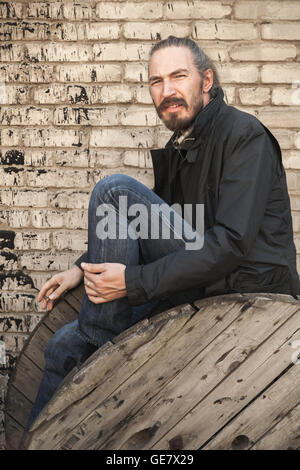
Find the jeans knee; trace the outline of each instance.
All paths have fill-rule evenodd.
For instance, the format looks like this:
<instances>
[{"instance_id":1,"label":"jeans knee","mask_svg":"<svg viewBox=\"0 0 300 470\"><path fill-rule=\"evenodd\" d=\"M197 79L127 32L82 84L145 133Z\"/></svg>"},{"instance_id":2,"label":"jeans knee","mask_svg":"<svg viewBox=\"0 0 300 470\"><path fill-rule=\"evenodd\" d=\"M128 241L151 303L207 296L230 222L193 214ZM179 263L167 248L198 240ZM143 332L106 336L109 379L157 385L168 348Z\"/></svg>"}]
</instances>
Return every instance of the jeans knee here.
<instances>
[{"instance_id":1,"label":"jeans knee","mask_svg":"<svg viewBox=\"0 0 300 470\"><path fill-rule=\"evenodd\" d=\"M63 327L54 334L48 343L46 347L44 355L45 361L45 365L46 369L51 370L55 369L57 371L63 374L68 373L76 364L76 360L68 350L67 344L67 340L66 335L64 331L65 328Z\"/></svg>"},{"instance_id":2,"label":"jeans knee","mask_svg":"<svg viewBox=\"0 0 300 470\"><path fill-rule=\"evenodd\" d=\"M91 199L95 197L102 199L110 192L122 187L122 188L131 187L136 180L128 175L120 174L112 174L102 179L96 183L93 190L91 195Z\"/></svg>"}]
</instances>

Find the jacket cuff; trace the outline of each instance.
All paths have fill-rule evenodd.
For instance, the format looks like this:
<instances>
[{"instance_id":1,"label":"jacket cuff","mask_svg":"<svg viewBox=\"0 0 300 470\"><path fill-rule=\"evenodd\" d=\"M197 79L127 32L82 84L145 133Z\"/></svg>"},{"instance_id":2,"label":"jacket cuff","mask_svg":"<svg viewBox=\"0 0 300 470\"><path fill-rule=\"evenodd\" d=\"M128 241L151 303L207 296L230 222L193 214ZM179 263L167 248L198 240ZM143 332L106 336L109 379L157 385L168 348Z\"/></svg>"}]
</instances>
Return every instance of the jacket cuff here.
<instances>
[{"instance_id":1,"label":"jacket cuff","mask_svg":"<svg viewBox=\"0 0 300 470\"><path fill-rule=\"evenodd\" d=\"M134 306L144 304L148 302L147 296L145 291L141 283L141 274L143 266L141 265L127 265L125 271L125 279L127 294L130 305Z\"/></svg>"},{"instance_id":2,"label":"jacket cuff","mask_svg":"<svg viewBox=\"0 0 300 470\"><path fill-rule=\"evenodd\" d=\"M88 262L88 252L83 253L74 263L77 267L78 267L83 271L84 271L81 266L81 263L84 262Z\"/></svg>"}]
</instances>

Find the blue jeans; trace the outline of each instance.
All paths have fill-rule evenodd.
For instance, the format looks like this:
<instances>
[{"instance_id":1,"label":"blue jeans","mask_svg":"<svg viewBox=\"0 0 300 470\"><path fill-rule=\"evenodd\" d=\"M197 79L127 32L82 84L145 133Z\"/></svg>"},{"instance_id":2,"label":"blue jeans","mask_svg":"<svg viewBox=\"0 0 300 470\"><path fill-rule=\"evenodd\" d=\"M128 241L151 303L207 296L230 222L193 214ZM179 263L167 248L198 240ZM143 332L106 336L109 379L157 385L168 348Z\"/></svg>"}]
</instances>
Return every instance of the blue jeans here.
<instances>
[{"instance_id":1,"label":"blue jeans","mask_svg":"<svg viewBox=\"0 0 300 470\"><path fill-rule=\"evenodd\" d=\"M194 232L189 224L176 212L172 210L173 221L161 216L157 206L165 203L156 194L141 183L129 176L118 174L107 177L96 184L91 195L88 212L88 263L95 263L113 262L129 265L147 264L184 247L186 241L190 241ZM149 317L175 306L171 299L167 297L134 307L130 305L127 297L101 304L91 302L85 292L83 299L82 306L77 320L66 325L55 333L48 344L45 351L45 368L39 391L28 422L28 428L49 400L63 379L78 363L82 363L99 347L141 319ZM154 207L159 217L147 221L150 235L151 225L159 220L160 227L159 238L154 239L150 237L140 238L133 236L131 222L135 219L119 211L119 196L126 196L128 208L135 204L143 204L148 210L149 219ZM98 207L109 207L115 209L116 217L117 235L121 226L126 229L126 236L122 238L108 238L104 239L97 236L97 223L99 222ZM203 295L203 290L199 289L194 298L184 297L177 304L195 300ZM166 224L170 230L170 237L165 239L161 236ZM180 223L182 228L181 233L177 233Z\"/></svg>"}]
</instances>

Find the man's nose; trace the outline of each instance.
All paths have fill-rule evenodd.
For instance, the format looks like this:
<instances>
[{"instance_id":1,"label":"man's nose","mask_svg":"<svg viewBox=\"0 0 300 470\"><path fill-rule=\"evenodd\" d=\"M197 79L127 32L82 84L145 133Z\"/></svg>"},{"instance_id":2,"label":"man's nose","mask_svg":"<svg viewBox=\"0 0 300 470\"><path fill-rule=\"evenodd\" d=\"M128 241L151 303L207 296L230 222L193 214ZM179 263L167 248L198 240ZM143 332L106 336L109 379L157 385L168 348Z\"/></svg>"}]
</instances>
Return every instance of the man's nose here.
<instances>
[{"instance_id":1,"label":"man's nose","mask_svg":"<svg viewBox=\"0 0 300 470\"><path fill-rule=\"evenodd\" d=\"M176 92L175 88L174 87L170 81L165 81L163 87L163 93L162 93L164 98L174 95Z\"/></svg>"}]
</instances>

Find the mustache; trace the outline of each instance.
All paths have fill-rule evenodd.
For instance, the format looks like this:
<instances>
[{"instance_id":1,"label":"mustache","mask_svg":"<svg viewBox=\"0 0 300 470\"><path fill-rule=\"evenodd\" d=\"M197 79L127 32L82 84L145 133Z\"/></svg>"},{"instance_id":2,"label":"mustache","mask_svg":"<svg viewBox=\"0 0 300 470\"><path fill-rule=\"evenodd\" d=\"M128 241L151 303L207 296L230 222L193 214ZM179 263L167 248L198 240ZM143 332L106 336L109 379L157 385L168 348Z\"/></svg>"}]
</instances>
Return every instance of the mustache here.
<instances>
[{"instance_id":1,"label":"mustache","mask_svg":"<svg viewBox=\"0 0 300 470\"><path fill-rule=\"evenodd\" d=\"M172 105L182 105L187 108L188 108L188 106L186 102L183 98L165 98L156 109L160 112Z\"/></svg>"}]
</instances>

